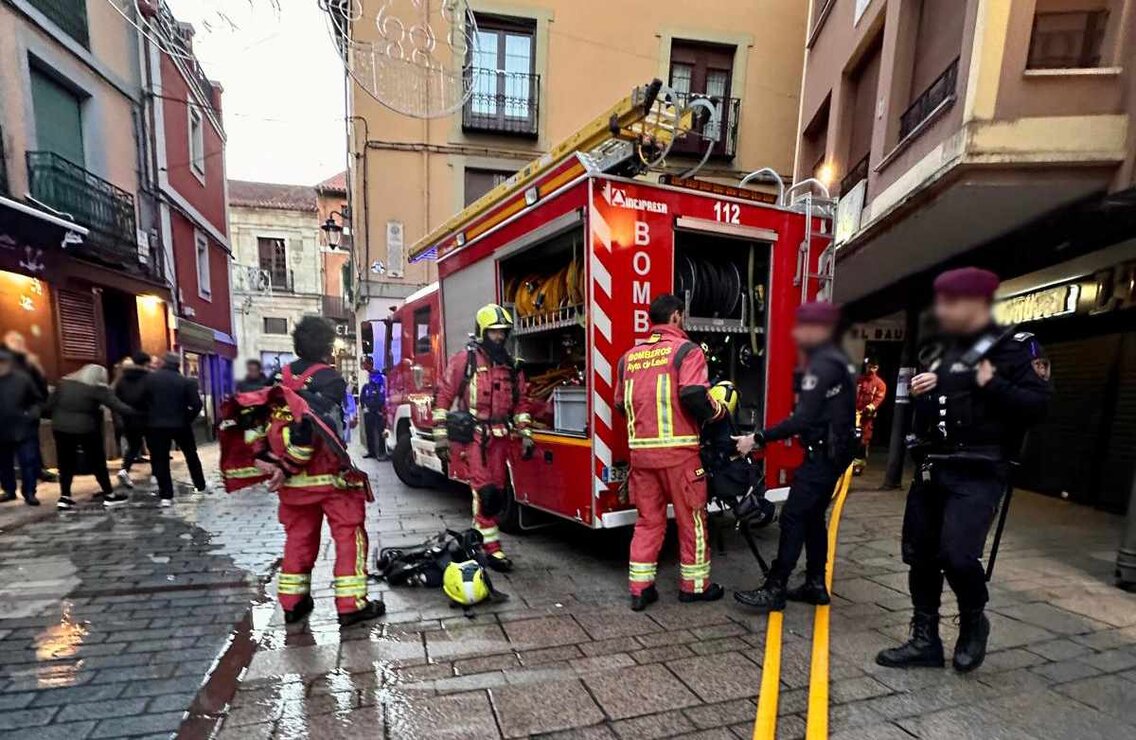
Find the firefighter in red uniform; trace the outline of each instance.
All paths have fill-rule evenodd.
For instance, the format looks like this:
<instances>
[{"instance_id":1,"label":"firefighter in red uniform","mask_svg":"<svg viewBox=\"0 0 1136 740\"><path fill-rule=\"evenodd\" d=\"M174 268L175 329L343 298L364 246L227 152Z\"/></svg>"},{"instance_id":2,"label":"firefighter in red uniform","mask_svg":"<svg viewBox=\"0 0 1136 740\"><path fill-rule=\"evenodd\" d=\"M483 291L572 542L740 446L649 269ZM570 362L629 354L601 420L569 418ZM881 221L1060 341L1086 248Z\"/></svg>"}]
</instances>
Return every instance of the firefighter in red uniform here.
<instances>
[{"instance_id":1,"label":"firefighter in red uniform","mask_svg":"<svg viewBox=\"0 0 1136 740\"><path fill-rule=\"evenodd\" d=\"M668 294L657 297L650 305L651 334L648 339L632 348L619 360L615 404L627 418L631 466L628 489L639 514L630 548L629 581L632 611L641 611L659 598L656 588L657 557L665 535L668 503L673 504L680 545L680 602L713 601L722 598L724 588L710 581L710 555L706 524L707 483L700 459L699 433L703 423L721 418L726 410L710 395L707 365L703 350L688 338L683 329L682 301Z\"/></svg>"},{"instance_id":2,"label":"firefighter in red uniform","mask_svg":"<svg viewBox=\"0 0 1136 740\"><path fill-rule=\"evenodd\" d=\"M437 453L442 460L464 465L472 491L473 525L482 535L488 566L500 572L512 570L513 562L503 553L499 537L498 518L507 505L507 460L511 437L520 436L523 458L531 457L534 447L530 426L531 416L527 409L524 375L504 345L514 322L508 311L496 304L488 304L477 311L475 318L475 341L450 357L444 376L440 379L434 401L433 430Z\"/></svg>"},{"instance_id":3,"label":"firefighter in red uniform","mask_svg":"<svg viewBox=\"0 0 1136 740\"><path fill-rule=\"evenodd\" d=\"M860 441L857 455L853 462L853 475L861 475L866 467L868 452L872 437L875 417L886 396L888 386L879 375L879 364L873 359L866 359L865 364L865 372L857 379L856 396L856 411L857 425L860 431Z\"/></svg>"},{"instance_id":4,"label":"firefighter in red uniform","mask_svg":"<svg viewBox=\"0 0 1136 740\"><path fill-rule=\"evenodd\" d=\"M324 319L308 315L299 321L292 337L298 359L283 370L281 384L297 393L317 419L306 418L271 424L266 428L267 448L253 462L279 497L279 519L286 532L284 555L278 581L278 597L285 612L285 624L288 632L302 629L315 605L310 594L311 573L319 552L323 522L326 517L335 546L334 594L341 627L380 617L385 611L384 603L367 599L367 576L368 538L364 527L365 506L371 496L363 472L353 469L342 441L342 418L340 404L346 385L342 376L325 362L330 358L335 337L334 327ZM277 421L283 412L277 407L272 414Z\"/></svg>"}]
</instances>

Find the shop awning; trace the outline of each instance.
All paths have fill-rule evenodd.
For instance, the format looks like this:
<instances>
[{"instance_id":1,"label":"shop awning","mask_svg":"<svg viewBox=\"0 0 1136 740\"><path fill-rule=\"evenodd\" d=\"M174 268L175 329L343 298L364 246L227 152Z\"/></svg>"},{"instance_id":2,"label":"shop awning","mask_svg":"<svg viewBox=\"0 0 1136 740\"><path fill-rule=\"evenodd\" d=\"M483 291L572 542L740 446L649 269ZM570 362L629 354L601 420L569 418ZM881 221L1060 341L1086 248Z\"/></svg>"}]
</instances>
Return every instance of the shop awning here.
<instances>
[{"instance_id":1,"label":"shop awning","mask_svg":"<svg viewBox=\"0 0 1136 740\"><path fill-rule=\"evenodd\" d=\"M198 323L179 317L177 321L176 336L177 344L184 350L204 354L210 354L215 353L217 345L213 329Z\"/></svg>"}]
</instances>

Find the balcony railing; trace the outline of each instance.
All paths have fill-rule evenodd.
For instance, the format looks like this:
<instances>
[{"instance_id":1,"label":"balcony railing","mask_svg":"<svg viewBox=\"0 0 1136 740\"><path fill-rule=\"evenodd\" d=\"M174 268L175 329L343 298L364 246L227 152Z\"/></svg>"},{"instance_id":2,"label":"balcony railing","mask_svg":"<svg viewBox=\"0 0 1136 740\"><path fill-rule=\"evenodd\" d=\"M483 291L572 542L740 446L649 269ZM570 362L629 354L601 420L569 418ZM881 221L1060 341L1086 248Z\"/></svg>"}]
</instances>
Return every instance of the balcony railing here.
<instances>
[{"instance_id":1,"label":"balcony railing","mask_svg":"<svg viewBox=\"0 0 1136 740\"><path fill-rule=\"evenodd\" d=\"M513 73L481 68L471 68L468 73L473 90L463 109L462 126L465 131L487 132L530 137L534 137L538 134L540 78L538 74L522 73Z\"/></svg>"},{"instance_id":2,"label":"balcony railing","mask_svg":"<svg viewBox=\"0 0 1136 740\"><path fill-rule=\"evenodd\" d=\"M161 274L155 260L143 257L138 246L134 196L53 152L29 150L26 154L30 195L36 200L68 216L91 231L80 249L85 254L108 263L139 270L157 275Z\"/></svg>"},{"instance_id":3,"label":"balcony railing","mask_svg":"<svg viewBox=\"0 0 1136 740\"><path fill-rule=\"evenodd\" d=\"M899 137L901 141L909 136L945 103L954 99L956 95L959 60L956 58L946 69L910 106L901 116L900 123Z\"/></svg>"},{"instance_id":4,"label":"balcony railing","mask_svg":"<svg viewBox=\"0 0 1136 740\"><path fill-rule=\"evenodd\" d=\"M712 103L722 105L721 118L717 125L717 130L712 129L710 122L700 123L685 137L676 141L671 150L672 154L702 157L710 143L706 137L717 136L717 141L713 143L710 155L712 159L726 160L733 159L737 150L741 100L737 98L708 98ZM677 102L684 105L693 97L702 97L679 94Z\"/></svg>"},{"instance_id":5,"label":"balcony railing","mask_svg":"<svg viewBox=\"0 0 1136 740\"><path fill-rule=\"evenodd\" d=\"M864 155L856 164L851 167L845 177L840 181L839 188L839 194L842 196L847 194L858 184L862 181L868 178L870 153Z\"/></svg>"},{"instance_id":6,"label":"balcony railing","mask_svg":"<svg viewBox=\"0 0 1136 740\"><path fill-rule=\"evenodd\" d=\"M294 271L289 269L278 270L276 269L262 268L262 271L268 280L262 290L272 292L292 293L296 292L295 288Z\"/></svg>"},{"instance_id":7,"label":"balcony railing","mask_svg":"<svg viewBox=\"0 0 1136 740\"><path fill-rule=\"evenodd\" d=\"M322 315L328 319L348 320L352 318L353 314L353 308L352 303L348 297L335 295L324 295L322 298Z\"/></svg>"},{"instance_id":8,"label":"balcony railing","mask_svg":"<svg viewBox=\"0 0 1136 740\"><path fill-rule=\"evenodd\" d=\"M1035 18L1031 38L1027 69L1087 69L1101 66L1102 49L1109 17L1109 10L1100 10L1085 12L1068 12L1038 13Z\"/></svg>"},{"instance_id":9,"label":"balcony railing","mask_svg":"<svg viewBox=\"0 0 1136 740\"><path fill-rule=\"evenodd\" d=\"M29 0L30 4L58 26L66 33L85 47L89 47L89 34L86 8L87 0Z\"/></svg>"}]
</instances>

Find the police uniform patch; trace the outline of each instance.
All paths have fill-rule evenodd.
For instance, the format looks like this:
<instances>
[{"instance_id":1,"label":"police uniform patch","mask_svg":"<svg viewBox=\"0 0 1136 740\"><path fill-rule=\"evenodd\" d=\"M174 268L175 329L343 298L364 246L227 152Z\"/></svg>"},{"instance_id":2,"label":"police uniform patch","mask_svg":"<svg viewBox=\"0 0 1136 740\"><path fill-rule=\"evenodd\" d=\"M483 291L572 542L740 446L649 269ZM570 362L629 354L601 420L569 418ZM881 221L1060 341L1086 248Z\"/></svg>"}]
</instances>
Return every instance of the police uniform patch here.
<instances>
[{"instance_id":1,"label":"police uniform patch","mask_svg":"<svg viewBox=\"0 0 1136 740\"><path fill-rule=\"evenodd\" d=\"M819 380L815 374L808 372L802 377L801 384L802 391L811 391L817 387Z\"/></svg>"}]
</instances>

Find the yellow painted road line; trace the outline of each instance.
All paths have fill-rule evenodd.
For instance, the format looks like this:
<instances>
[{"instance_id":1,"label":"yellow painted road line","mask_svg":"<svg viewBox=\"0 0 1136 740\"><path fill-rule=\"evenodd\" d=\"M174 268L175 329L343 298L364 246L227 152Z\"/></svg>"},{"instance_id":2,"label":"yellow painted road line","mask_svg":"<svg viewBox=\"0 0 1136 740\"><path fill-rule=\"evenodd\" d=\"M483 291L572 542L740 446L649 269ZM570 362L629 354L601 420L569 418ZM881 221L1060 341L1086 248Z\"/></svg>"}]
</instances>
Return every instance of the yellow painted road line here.
<instances>
[{"instance_id":1,"label":"yellow painted road line","mask_svg":"<svg viewBox=\"0 0 1136 740\"><path fill-rule=\"evenodd\" d=\"M780 679L781 644L782 634L783 612L769 612L761 682L758 699L758 704L752 740L774 740L776 733Z\"/></svg>"},{"instance_id":2,"label":"yellow painted road line","mask_svg":"<svg viewBox=\"0 0 1136 740\"><path fill-rule=\"evenodd\" d=\"M828 735L829 689L829 643L830 605L816 606L814 623L811 658L808 709L806 731L806 740L826 740ZM828 526L828 551L825 576L826 588L831 592L839 524L852 476L851 465L838 481L833 509Z\"/></svg>"}]
</instances>

